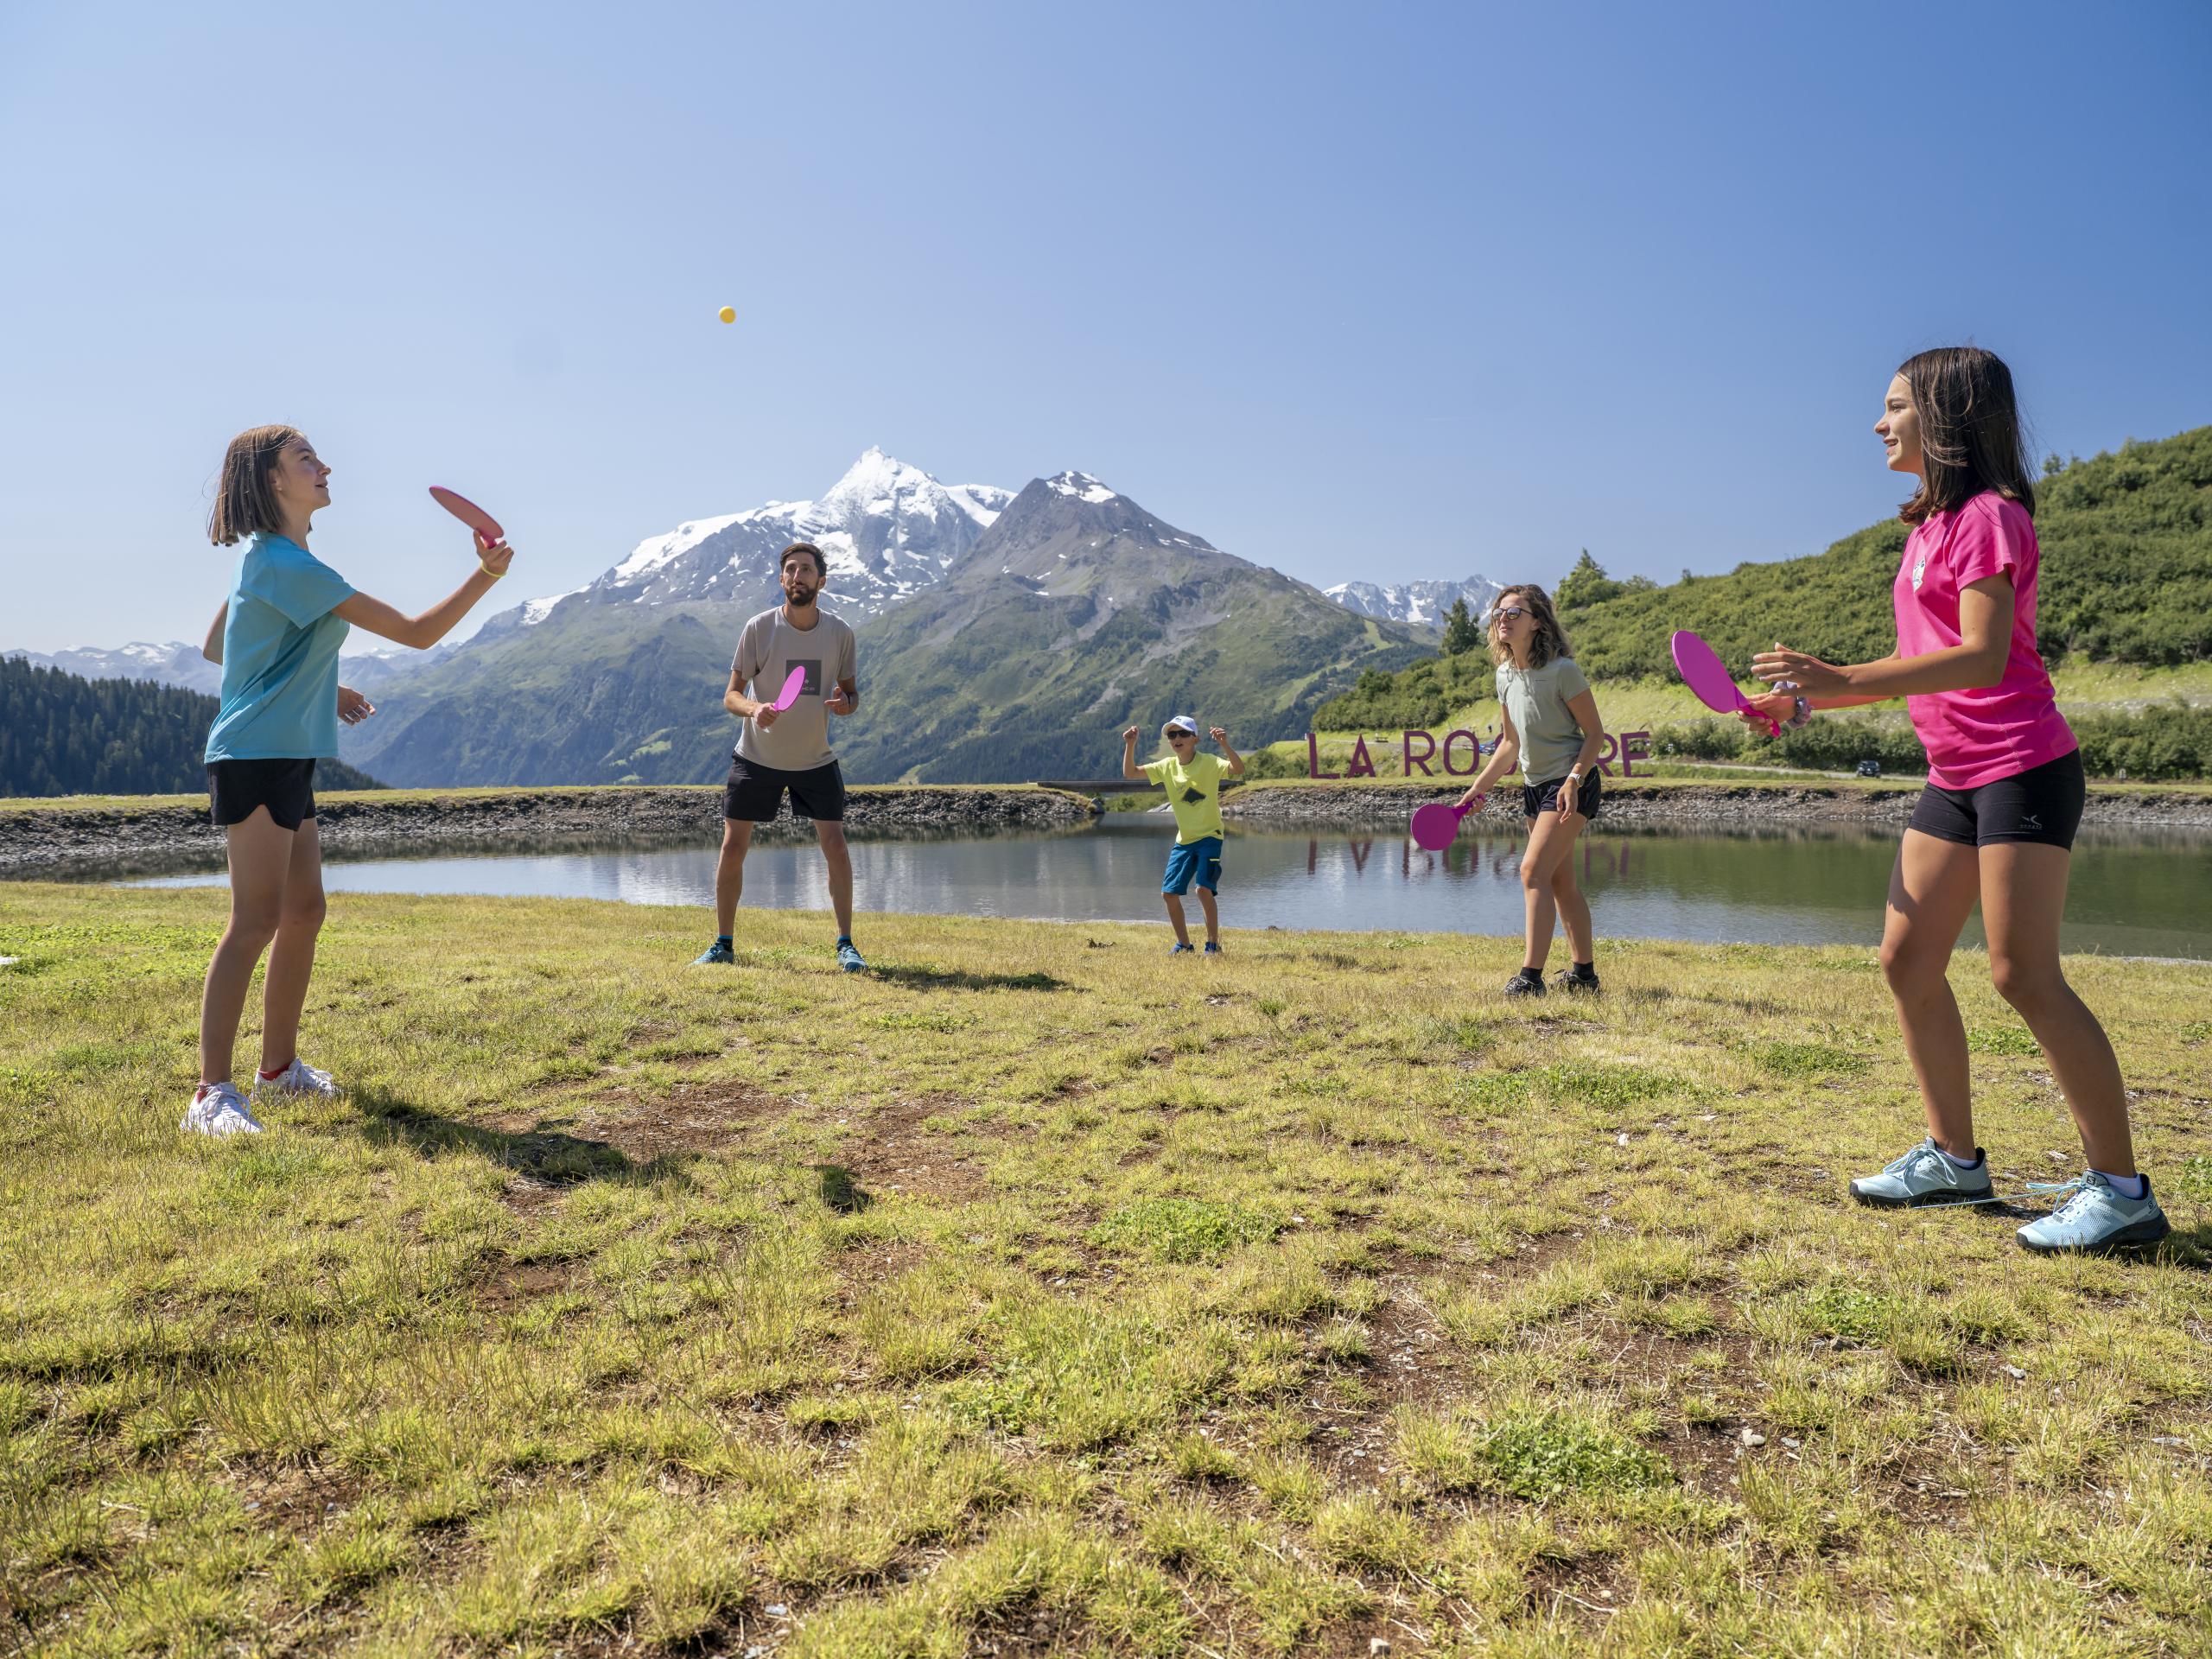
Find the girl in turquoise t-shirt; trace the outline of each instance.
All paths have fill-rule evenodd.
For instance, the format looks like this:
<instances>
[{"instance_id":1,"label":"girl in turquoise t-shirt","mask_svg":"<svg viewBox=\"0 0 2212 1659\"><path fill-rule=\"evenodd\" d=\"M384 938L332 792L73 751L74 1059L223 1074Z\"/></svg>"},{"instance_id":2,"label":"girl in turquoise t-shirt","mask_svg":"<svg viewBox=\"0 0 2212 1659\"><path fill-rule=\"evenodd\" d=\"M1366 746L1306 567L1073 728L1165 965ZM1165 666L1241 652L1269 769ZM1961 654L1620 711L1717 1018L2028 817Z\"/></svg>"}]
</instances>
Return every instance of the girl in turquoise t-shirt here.
<instances>
[{"instance_id":1,"label":"girl in turquoise t-shirt","mask_svg":"<svg viewBox=\"0 0 2212 1659\"><path fill-rule=\"evenodd\" d=\"M215 545L245 544L228 596L210 629L204 652L224 667L220 703L206 751L213 815L226 834L232 892L230 919L207 973L200 1021L200 1079L181 1128L217 1136L262 1128L231 1077L236 1034L256 965L269 952L258 1087L283 1094L330 1096L338 1091L329 1075L300 1060L296 1039L325 907L312 780L316 759L335 757L338 721L358 723L374 709L337 680L338 650L352 625L418 649L442 639L507 570L513 550L476 540L479 569L443 602L414 617L356 590L307 550L313 515L329 502L329 469L296 429L275 424L244 432L228 446L209 531Z\"/></svg>"},{"instance_id":2,"label":"girl in turquoise t-shirt","mask_svg":"<svg viewBox=\"0 0 2212 1659\"><path fill-rule=\"evenodd\" d=\"M1490 620L1503 726L1497 747L1460 800L1465 807L1484 800L1492 783L1520 764L1524 772L1523 806L1529 836L1521 862L1526 930L1524 965L1503 988L1507 996L1542 995L1546 988L1543 975L1555 924L1565 927L1573 965L1554 977L1556 988L1573 993L1598 990L1591 909L1576 880L1572 855L1575 841L1599 810L1601 782L1593 768L1605 740L1593 693L1576 664L1548 594L1533 583L1503 589Z\"/></svg>"}]
</instances>

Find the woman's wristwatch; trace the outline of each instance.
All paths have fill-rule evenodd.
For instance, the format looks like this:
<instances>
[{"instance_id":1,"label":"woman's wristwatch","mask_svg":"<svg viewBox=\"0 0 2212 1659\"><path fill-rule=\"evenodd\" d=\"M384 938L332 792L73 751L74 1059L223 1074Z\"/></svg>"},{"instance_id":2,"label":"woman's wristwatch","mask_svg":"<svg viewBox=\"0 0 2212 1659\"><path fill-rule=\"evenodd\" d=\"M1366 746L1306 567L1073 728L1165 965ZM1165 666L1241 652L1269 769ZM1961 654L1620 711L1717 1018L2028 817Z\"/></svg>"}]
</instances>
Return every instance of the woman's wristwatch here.
<instances>
[{"instance_id":1,"label":"woman's wristwatch","mask_svg":"<svg viewBox=\"0 0 2212 1659\"><path fill-rule=\"evenodd\" d=\"M1793 715L1782 723L1791 728L1802 728L1808 723L1814 711L1808 699L1801 694L1795 696L1795 706ZM1796 683L1784 681L1775 682L1774 689L1778 691L1798 692Z\"/></svg>"}]
</instances>

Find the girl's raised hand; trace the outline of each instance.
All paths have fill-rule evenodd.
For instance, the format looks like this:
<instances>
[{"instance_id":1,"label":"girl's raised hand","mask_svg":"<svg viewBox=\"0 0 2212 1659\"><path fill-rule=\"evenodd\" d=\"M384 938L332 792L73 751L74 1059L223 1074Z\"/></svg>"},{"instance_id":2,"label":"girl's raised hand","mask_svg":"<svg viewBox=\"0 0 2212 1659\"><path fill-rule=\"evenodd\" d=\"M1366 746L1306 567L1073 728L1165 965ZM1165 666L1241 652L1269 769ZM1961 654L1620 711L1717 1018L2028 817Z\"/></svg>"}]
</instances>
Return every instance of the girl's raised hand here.
<instances>
[{"instance_id":1,"label":"girl's raised hand","mask_svg":"<svg viewBox=\"0 0 2212 1659\"><path fill-rule=\"evenodd\" d=\"M496 577L505 575L509 567L515 550L504 539L495 544L487 543L480 532L471 532L480 564L486 573Z\"/></svg>"}]
</instances>

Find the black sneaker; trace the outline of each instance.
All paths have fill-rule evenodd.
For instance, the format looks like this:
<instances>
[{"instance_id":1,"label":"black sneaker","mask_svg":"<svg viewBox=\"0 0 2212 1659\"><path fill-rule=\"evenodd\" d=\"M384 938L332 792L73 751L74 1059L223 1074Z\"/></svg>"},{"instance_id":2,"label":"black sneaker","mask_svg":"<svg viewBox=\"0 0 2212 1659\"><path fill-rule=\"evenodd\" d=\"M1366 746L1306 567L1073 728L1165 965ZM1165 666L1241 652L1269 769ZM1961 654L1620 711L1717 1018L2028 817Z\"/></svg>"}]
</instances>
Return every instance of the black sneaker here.
<instances>
[{"instance_id":1,"label":"black sneaker","mask_svg":"<svg viewBox=\"0 0 2212 1659\"><path fill-rule=\"evenodd\" d=\"M1560 971L1554 976L1551 983L1554 988L1570 994L1594 994L1601 989L1600 981L1593 968L1586 972L1578 968Z\"/></svg>"},{"instance_id":2,"label":"black sneaker","mask_svg":"<svg viewBox=\"0 0 2212 1659\"><path fill-rule=\"evenodd\" d=\"M1545 984L1540 971L1524 968L1508 982L1503 988L1503 995L1510 997L1526 996L1541 997L1546 992Z\"/></svg>"}]
</instances>

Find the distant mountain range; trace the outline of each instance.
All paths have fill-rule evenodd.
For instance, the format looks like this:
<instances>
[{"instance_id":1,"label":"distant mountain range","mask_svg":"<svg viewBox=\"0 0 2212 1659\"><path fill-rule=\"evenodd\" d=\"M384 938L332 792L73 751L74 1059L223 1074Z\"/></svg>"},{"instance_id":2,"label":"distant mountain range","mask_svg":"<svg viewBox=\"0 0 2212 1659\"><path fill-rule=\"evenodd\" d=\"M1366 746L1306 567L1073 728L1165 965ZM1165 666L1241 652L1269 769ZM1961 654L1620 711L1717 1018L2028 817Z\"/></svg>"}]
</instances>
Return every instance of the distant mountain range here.
<instances>
[{"instance_id":1,"label":"distant mountain range","mask_svg":"<svg viewBox=\"0 0 2212 1659\"><path fill-rule=\"evenodd\" d=\"M812 539L831 559L826 606L856 623L863 709L834 734L851 777L862 780L987 781L1098 774L1118 767L1120 728L1190 709L1253 745L1300 730L1306 711L1370 669L1396 667L1433 645L1434 632L1355 614L1302 584L1163 523L1095 479L1075 472L1033 482L1018 495L985 486L951 486L871 449L817 502L785 503L690 525L645 543L592 584L502 614L441 660L380 686L378 716L343 737L347 760L399 784L699 781L721 775L734 731L719 702L737 631L746 617L778 601L774 557L792 539Z\"/></svg>"},{"instance_id":2,"label":"distant mountain range","mask_svg":"<svg viewBox=\"0 0 2212 1659\"><path fill-rule=\"evenodd\" d=\"M173 641L161 645L137 641L114 649L83 648L44 654L19 650L0 652L0 658L24 661L34 667L54 668L92 680L120 679L151 683L219 696L221 668L203 657L200 645ZM393 645L386 649L346 653L340 658L340 680L365 690L387 683L395 673L434 661L452 647L419 654ZM372 645L384 647L385 642L356 633L352 638L369 638Z\"/></svg>"},{"instance_id":3,"label":"distant mountain range","mask_svg":"<svg viewBox=\"0 0 2212 1659\"><path fill-rule=\"evenodd\" d=\"M348 653L341 665L347 682L373 691L380 713L341 737L346 760L399 785L677 780L719 777L733 732L718 701L738 626L779 600L776 556L795 539L820 545L830 564L825 604L860 630L864 709L835 734L856 780L994 781L1116 769L1120 726L1190 709L1251 745L1300 731L1311 709L1370 669L1393 669L1433 646L1452 596L1483 606L1497 587L1484 579L1314 588L1168 525L1090 475L1069 472L1014 493L993 485L949 485L872 447L821 497L692 521L645 541L592 582L501 612L467 639L425 654ZM130 677L213 691L220 674L191 644L139 644L114 650L9 654L90 676Z\"/></svg>"},{"instance_id":4,"label":"distant mountain range","mask_svg":"<svg viewBox=\"0 0 2212 1659\"><path fill-rule=\"evenodd\" d=\"M1478 574L1459 581L1415 581L1402 584L1381 585L1366 582L1346 582L1322 589L1327 597L1360 613L1415 626L1440 628L1454 600L1464 598L1471 614L1479 621L1503 588L1499 583Z\"/></svg>"}]
</instances>

